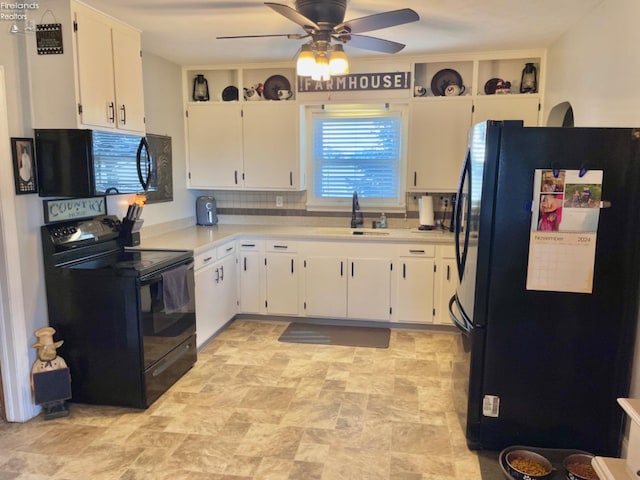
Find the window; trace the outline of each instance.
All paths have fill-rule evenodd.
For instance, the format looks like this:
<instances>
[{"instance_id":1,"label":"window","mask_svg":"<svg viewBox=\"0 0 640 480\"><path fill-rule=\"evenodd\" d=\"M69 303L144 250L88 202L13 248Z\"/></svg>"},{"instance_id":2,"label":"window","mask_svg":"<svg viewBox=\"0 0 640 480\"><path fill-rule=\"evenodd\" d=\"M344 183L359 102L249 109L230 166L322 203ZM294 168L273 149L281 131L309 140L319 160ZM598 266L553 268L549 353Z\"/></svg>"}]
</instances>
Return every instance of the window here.
<instances>
[{"instance_id":1,"label":"window","mask_svg":"<svg viewBox=\"0 0 640 480\"><path fill-rule=\"evenodd\" d=\"M332 110L311 109L307 117L310 183L308 194L308 209L343 209L346 205L350 209L353 192L357 192L362 207L404 209L403 182L404 176L404 130L405 112L401 108L334 106Z\"/></svg>"}]
</instances>

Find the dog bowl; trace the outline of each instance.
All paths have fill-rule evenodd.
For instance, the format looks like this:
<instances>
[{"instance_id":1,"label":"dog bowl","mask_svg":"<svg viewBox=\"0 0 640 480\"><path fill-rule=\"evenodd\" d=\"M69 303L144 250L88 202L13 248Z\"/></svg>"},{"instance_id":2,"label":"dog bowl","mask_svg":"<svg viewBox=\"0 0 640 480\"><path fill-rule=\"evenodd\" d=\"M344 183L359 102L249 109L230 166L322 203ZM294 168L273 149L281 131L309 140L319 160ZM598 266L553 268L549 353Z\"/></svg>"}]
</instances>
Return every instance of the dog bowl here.
<instances>
[{"instance_id":1,"label":"dog bowl","mask_svg":"<svg viewBox=\"0 0 640 480\"><path fill-rule=\"evenodd\" d=\"M563 466L566 471L566 476L568 480L599 480L598 476L591 464L591 462L594 457L588 454L573 454L566 457L563 461Z\"/></svg>"},{"instance_id":2,"label":"dog bowl","mask_svg":"<svg viewBox=\"0 0 640 480\"><path fill-rule=\"evenodd\" d=\"M548 459L541 455L532 451L521 449L511 451L506 454L505 461L508 472L515 478L519 480L540 480L549 478L554 471L552 464Z\"/></svg>"}]
</instances>

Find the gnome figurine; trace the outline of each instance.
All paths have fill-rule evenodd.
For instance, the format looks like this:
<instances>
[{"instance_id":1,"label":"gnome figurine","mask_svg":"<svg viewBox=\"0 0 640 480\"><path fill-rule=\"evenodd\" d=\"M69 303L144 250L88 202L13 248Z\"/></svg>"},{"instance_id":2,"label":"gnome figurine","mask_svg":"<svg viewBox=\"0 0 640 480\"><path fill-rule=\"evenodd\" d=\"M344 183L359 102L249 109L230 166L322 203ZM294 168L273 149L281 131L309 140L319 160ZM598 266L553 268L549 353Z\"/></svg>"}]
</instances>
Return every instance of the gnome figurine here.
<instances>
[{"instance_id":1,"label":"gnome figurine","mask_svg":"<svg viewBox=\"0 0 640 480\"><path fill-rule=\"evenodd\" d=\"M39 339L33 346L37 351L37 358L32 367L31 373L35 402L43 406L46 419L68 416L69 412L64 401L71 397L69 368L63 358L57 355L57 348L63 344L62 340L54 342L53 337L55 329L51 327L39 328L34 335Z\"/></svg>"}]
</instances>

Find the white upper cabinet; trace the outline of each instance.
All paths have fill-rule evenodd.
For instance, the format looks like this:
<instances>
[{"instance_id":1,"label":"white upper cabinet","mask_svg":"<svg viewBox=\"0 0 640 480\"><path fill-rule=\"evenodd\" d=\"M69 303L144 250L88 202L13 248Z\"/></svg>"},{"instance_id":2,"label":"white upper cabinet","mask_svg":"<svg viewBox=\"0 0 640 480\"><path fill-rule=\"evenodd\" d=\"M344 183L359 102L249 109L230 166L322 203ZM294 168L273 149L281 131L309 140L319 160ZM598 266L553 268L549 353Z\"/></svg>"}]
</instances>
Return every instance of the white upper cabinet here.
<instances>
[{"instance_id":1,"label":"white upper cabinet","mask_svg":"<svg viewBox=\"0 0 640 480\"><path fill-rule=\"evenodd\" d=\"M512 99L508 95L481 96L474 100L473 124L488 120L522 120L525 126L538 126L538 121L540 100L537 96L519 95Z\"/></svg>"},{"instance_id":2,"label":"white upper cabinet","mask_svg":"<svg viewBox=\"0 0 640 480\"><path fill-rule=\"evenodd\" d=\"M223 188L238 188L242 186L243 163L242 109L238 103L223 103L212 105L203 103L190 105L187 112L187 131L189 182L189 187L196 188L218 187Z\"/></svg>"},{"instance_id":3,"label":"white upper cabinet","mask_svg":"<svg viewBox=\"0 0 640 480\"><path fill-rule=\"evenodd\" d=\"M139 33L118 25L112 25L112 37L114 64L115 94L117 110L116 119L118 128L124 130L145 131L145 123L143 89L143 81L141 55L141 41Z\"/></svg>"},{"instance_id":4,"label":"white upper cabinet","mask_svg":"<svg viewBox=\"0 0 640 480\"><path fill-rule=\"evenodd\" d=\"M33 128L89 128L105 130L117 130L144 135L145 127L141 48L139 31L80 2L64 0L44 0L38 4L40 9L52 11L62 24L63 54L38 55L34 38L28 37L29 65L32 88Z\"/></svg>"},{"instance_id":5,"label":"white upper cabinet","mask_svg":"<svg viewBox=\"0 0 640 480\"><path fill-rule=\"evenodd\" d=\"M276 100L274 91L293 87L294 69L255 69L206 69L200 70L188 69L184 71L184 94L186 99L189 178L189 188L265 190L299 190L304 188L299 141L299 106L293 97L287 100ZM199 74L205 79L209 93L209 101L193 101L193 81ZM263 90L258 100L244 100L243 93L245 88L255 92L255 86Z\"/></svg>"},{"instance_id":6,"label":"white upper cabinet","mask_svg":"<svg viewBox=\"0 0 640 480\"><path fill-rule=\"evenodd\" d=\"M425 102L416 102L411 105L409 124L409 146L408 150L407 187L408 191L446 192L455 191L466 150L468 129L471 125L472 101L470 97L460 97L458 98L446 98Z\"/></svg>"}]
</instances>

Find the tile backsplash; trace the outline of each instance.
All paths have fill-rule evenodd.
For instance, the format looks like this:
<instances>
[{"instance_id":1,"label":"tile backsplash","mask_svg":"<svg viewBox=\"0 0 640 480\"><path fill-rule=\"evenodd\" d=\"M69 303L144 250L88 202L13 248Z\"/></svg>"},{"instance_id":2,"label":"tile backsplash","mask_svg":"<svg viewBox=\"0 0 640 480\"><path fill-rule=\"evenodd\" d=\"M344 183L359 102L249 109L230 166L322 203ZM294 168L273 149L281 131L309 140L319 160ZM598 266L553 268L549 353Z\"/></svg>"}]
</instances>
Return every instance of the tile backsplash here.
<instances>
[{"instance_id":1,"label":"tile backsplash","mask_svg":"<svg viewBox=\"0 0 640 480\"><path fill-rule=\"evenodd\" d=\"M306 211L306 192L273 191L215 191L201 192L215 197L218 214L224 223L257 223L261 224L272 222L272 216L277 222L316 225L340 225L350 216L350 212L338 212ZM418 198L423 194L411 193L406 193L406 213L387 213L389 228L413 228L418 226ZM434 214L436 223L443 221L446 227L450 223L453 193L439 193L434 195ZM379 213L364 212L365 226L371 226L371 222L379 218ZM447 200L448 208L441 206L440 198ZM277 197L282 197L282 206L277 206ZM286 221L283 217L289 217Z\"/></svg>"}]
</instances>

